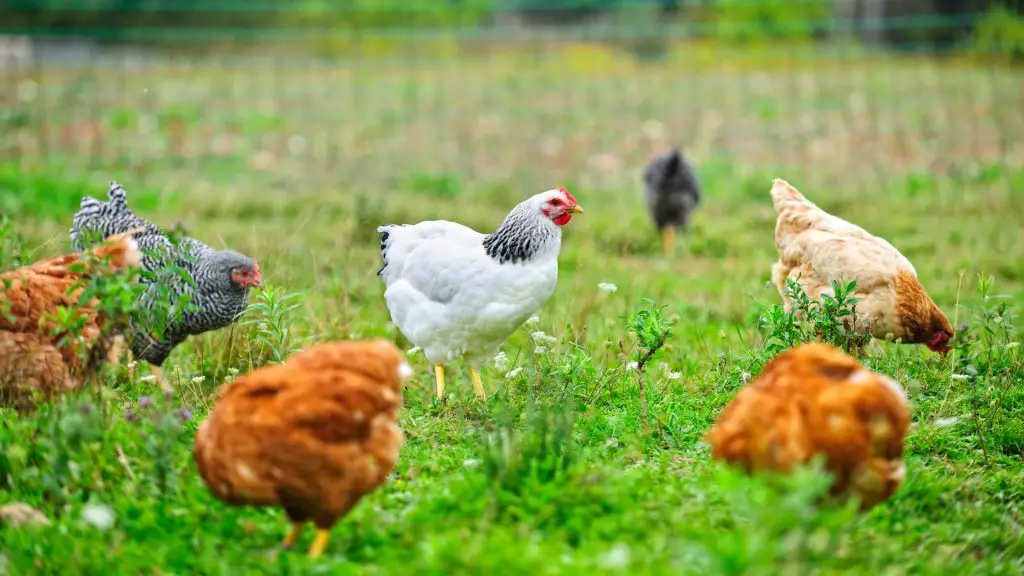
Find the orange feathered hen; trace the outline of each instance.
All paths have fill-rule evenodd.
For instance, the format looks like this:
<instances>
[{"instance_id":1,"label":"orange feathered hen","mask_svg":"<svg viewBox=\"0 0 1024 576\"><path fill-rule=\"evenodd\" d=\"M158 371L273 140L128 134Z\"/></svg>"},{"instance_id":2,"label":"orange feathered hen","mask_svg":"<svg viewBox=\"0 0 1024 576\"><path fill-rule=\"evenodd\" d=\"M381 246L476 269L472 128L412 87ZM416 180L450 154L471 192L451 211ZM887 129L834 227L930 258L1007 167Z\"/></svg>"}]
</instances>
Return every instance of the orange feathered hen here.
<instances>
[{"instance_id":1,"label":"orange feathered hen","mask_svg":"<svg viewBox=\"0 0 1024 576\"><path fill-rule=\"evenodd\" d=\"M856 305L858 320L851 328L879 339L899 339L903 342L925 344L929 349L944 354L950 350L949 341L955 334L946 316L925 291L912 264L889 242L819 208L784 180L776 179L771 190L772 200L778 215L774 236L780 259L772 266L772 280L784 299L787 311L793 306L786 294L786 279L795 280L811 300L819 300L823 294L832 294L832 281L857 281L855 296L862 299Z\"/></svg>"},{"instance_id":2,"label":"orange feathered hen","mask_svg":"<svg viewBox=\"0 0 1024 576\"><path fill-rule=\"evenodd\" d=\"M283 508L293 525L283 544L291 548L305 523L312 521L318 530L308 555L319 556L326 545L330 528L366 495L383 483L395 465L405 437L396 423L402 384L413 373L400 351L390 342L377 340L365 342L325 343L297 353L284 364L265 367L242 376L223 388L207 420L200 425L195 438L194 456L203 479L216 497L230 505L274 506Z\"/></svg>"},{"instance_id":3,"label":"orange feathered hen","mask_svg":"<svg viewBox=\"0 0 1024 576\"><path fill-rule=\"evenodd\" d=\"M123 336L110 329L110 319L99 310L97 301L80 302L82 294L93 277L121 272L140 265L141 254L130 232L111 238L87 254L64 255L0 274L0 404L25 409L32 407L32 395L40 393L45 397L76 389L83 377L96 370L102 362L114 362L123 347ZM64 330L56 317L62 308L72 311L81 329L72 334Z\"/></svg>"},{"instance_id":4,"label":"orange feathered hen","mask_svg":"<svg viewBox=\"0 0 1024 576\"><path fill-rule=\"evenodd\" d=\"M894 380L862 368L852 357L828 345L813 342L785 352L768 363L759 377L739 393L721 414L705 438L712 447L712 457L742 467L749 472L760 470L788 473L795 465L807 463L817 454L824 456L826 468L834 475L833 495L856 494L865 509L889 498L904 479L903 444L909 425L906 394Z\"/></svg>"}]
</instances>

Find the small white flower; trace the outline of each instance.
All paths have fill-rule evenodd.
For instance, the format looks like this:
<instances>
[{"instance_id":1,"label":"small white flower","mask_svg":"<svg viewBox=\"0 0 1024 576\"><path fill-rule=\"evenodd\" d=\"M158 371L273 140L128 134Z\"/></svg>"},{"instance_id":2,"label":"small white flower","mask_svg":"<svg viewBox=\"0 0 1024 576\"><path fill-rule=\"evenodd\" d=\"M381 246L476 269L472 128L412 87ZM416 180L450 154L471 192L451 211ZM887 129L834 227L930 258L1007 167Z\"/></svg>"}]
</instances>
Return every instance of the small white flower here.
<instances>
[{"instance_id":1,"label":"small white flower","mask_svg":"<svg viewBox=\"0 0 1024 576\"><path fill-rule=\"evenodd\" d=\"M680 372L669 372L666 377L670 380L677 380L681 379L681 375L682 376Z\"/></svg>"},{"instance_id":2,"label":"small white flower","mask_svg":"<svg viewBox=\"0 0 1024 576\"><path fill-rule=\"evenodd\" d=\"M618 440L616 439L618 438L610 437L612 438L608 438L605 442L605 447L610 447L612 448L617 447L620 445Z\"/></svg>"},{"instance_id":3,"label":"small white flower","mask_svg":"<svg viewBox=\"0 0 1024 576\"><path fill-rule=\"evenodd\" d=\"M408 356L412 356L418 353L422 350L419 346L416 346L406 351L406 355Z\"/></svg>"},{"instance_id":4,"label":"small white flower","mask_svg":"<svg viewBox=\"0 0 1024 576\"><path fill-rule=\"evenodd\" d=\"M157 379L155 375L148 375L140 378L140 382L142 382L146 383L155 381Z\"/></svg>"},{"instance_id":5,"label":"small white flower","mask_svg":"<svg viewBox=\"0 0 1024 576\"><path fill-rule=\"evenodd\" d=\"M537 340L542 342L553 343L557 341L555 337L548 335L543 331L535 331L531 333L531 337L535 340Z\"/></svg>"},{"instance_id":6,"label":"small white flower","mask_svg":"<svg viewBox=\"0 0 1024 576\"><path fill-rule=\"evenodd\" d=\"M534 325L540 322L540 317L537 315L532 315L526 322L527 325Z\"/></svg>"},{"instance_id":7,"label":"small white flower","mask_svg":"<svg viewBox=\"0 0 1024 576\"><path fill-rule=\"evenodd\" d=\"M620 569L626 567L630 561L630 553L629 549L625 544L619 543L610 550L599 557L598 561L601 567L608 569Z\"/></svg>"},{"instance_id":8,"label":"small white flower","mask_svg":"<svg viewBox=\"0 0 1024 576\"><path fill-rule=\"evenodd\" d=\"M495 357L493 361L496 368L500 371L504 372L509 369L509 361L507 356L504 351L500 351Z\"/></svg>"},{"instance_id":9,"label":"small white flower","mask_svg":"<svg viewBox=\"0 0 1024 576\"><path fill-rule=\"evenodd\" d=\"M935 428L946 428L951 427L955 425L960 421L960 417L948 417L944 418L938 418L934 423Z\"/></svg>"},{"instance_id":10,"label":"small white flower","mask_svg":"<svg viewBox=\"0 0 1024 576\"><path fill-rule=\"evenodd\" d=\"M626 364L626 370L630 371L638 369L638 362L634 361L632 361Z\"/></svg>"},{"instance_id":11,"label":"small white flower","mask_svg":"<svg viewBox=\"0 0 1024 576\"><path fill-rule=\"evenodd\" d=\"M516 367L505 374L505 379L510 379L515 377L521 373L523 369L522 367Z\"/></svg>"},{"instance_id":12,"label":"small white flower","mask_svg":"<svg viewBox=\"0 0 1024 576\"><path fill-rule=\"evenodd\" d=\"M205 377L200 375L192 378L191 381L194 384L200 384L205 381Z\"/></svg>"},{"instance_id":13,"label":"small white flower","mask_svg":"<svg viewBox=\"0 0 1024 576\"><path fill-rule=\"evenodd\" d=\"M127 368L130 370L133 370L136 366L136 361L132 361L127 364Z\"/></svg>"},{"instance_id":14,"label":"small white flower","mask_svg":"<svg viewBox=\"0 0 1024 576\"><path fill-rule=\"evenodd\" d=\"M465 468L474 468L480 465L481 461L480 459L468 459L464 460L463 464Z\"/></svg>"},{"instance_id":15,"label":"small white flower","mask_svg":"<svg viewBox=\"0 0 1024 576\"><path fill-rule=\"evenodd\" d=\"M235 367L231 367L227 370L230 375L235 376L239 374L239 370Z\"/></svg>"},{"instance_id":16,"label":"small white flower","mask_svg":"<svg viewBox=\"0 0 1024 576\"><path fill-rule=\"evenodd\" d=\"M1011 342L1006 345L1007 350L1008 349L1012 349L1016 348L1020 346L1020 342Z\"/></svg>"},{"instance_id":17,"label":"small white flower","mask_svg":"<svg viewBox=\"0 0 1024 576\"><path fill-rule=\"evenodd\" d=\"M548 350L546 346L540 345L534 348L534 354L539 354L537 355L546 354Z\"/></svg>"},{"instance_id":18,"label":"small white flower","mask_svg":"<svg viewBox=\"0 0 1024 576\"><path fill-rule=\"evenodd\" d=\"M115 522L115 514L113 509L109 506L102 504L87 504L82 511L82 520L87 524L101 531L105 531L111 528Z\"/></svg>"},{"instance_id":19,"label":"small white flower","mask_svg":"<svg viewBox=\"0 0 1024 576\"><path fill-rule=\"evenodd\" d=\"M752 375L748 372L744 371L741 375L741 380L745 383L749 382L752 377Z\"/></svg>"},{"instance_id":20,"label":"small white flower","mask_svg":"<svg viewBox=\"0 0 1024 576\"><path fill-rule=\"evenodd\" d=\"M613 293L617 291L617 286L612 283L603 282L598 284L598 289L603 292L609 293Z\"/></svg>"},{"instance_id":21,"label":"small white flower","mask_svg":"<svg viewBox=\"0 0 1024 576\"><path fill-rule=\"evenodd\" d=\"M966 380L970 379L970 375L962 374L953 374L952 373L951 378L955 380Z\"/></svg>"}]
</instances>

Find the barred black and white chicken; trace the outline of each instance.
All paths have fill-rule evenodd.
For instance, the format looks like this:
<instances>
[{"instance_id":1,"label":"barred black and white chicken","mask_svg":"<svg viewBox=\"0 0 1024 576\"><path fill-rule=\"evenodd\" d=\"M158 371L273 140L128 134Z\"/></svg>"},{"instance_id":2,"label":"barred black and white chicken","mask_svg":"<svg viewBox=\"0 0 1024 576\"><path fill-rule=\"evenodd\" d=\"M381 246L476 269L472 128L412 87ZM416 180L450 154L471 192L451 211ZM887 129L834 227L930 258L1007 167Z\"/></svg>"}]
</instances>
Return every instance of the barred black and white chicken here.
<instances>
[{"instance_id":1,"label":"barred black and white chicken","mask_svg":"<svg viewBox=\"0 0 1024 576\"><path fill-rule=\"evenodd\" d=\"M548 299L556 287L562 233L561 227L568 224L574 214L584 212L567 189L561 188L534 195L513 208L495 232L485 235L460 224L447 221L427 221L412 225L386 225L378 227L384 264L379 273L386 285L385 297L393 322L412 343L423 350L428 360L434 365L437 398L444 396L444 365L460 357L466 358L475 394L483 398L484 391L479 371L483 364L496 355L502 343Z\"/></svg>"},{"instance_id":2,"label":"barred black and white chicken","mask_svg":"<svg viewBox=\"0 0 1024 576\"><path fill-rule=\"evenodd\" d=\"M90 241L104 239L131 229L139 230L133 235L142 252L142 270L149 272L139 280L150 285L142 297L142 310L156 302L162 285L170 297L170 307L187 299L188 305L181 314L168 319L162 335L147 321L137 317L132 325L131 346L134 357L148 362L166 390L171 389L162 372L162 365L174 348L188 337L231 325L247 308L249 289L262 283L259 265L251 258L230 250L216 250L193 238L185 237L176 242L154 224L135 215L128 206L126 191L116 182L112 182L108 191L109 201L104 202L91 197L83 197L69 234L75 251L85 250ZM177 266L187 272L187 277L170 269Z\"/></svg>"},{"instance_id":3,"label":"barred black and white chicken","mask_svg":"<svg viewBox=\"0 0 1024 576\"><path fill-rule=\"evenodd\" d=\"M673 253L676 228L687 231L691 214L695 210L701 199L700 186L693 168L679 150L673 150L652 160L644 171L645 197L650 216L661 234L663 249L666 254Z\"/></svg>"}]
</instances>

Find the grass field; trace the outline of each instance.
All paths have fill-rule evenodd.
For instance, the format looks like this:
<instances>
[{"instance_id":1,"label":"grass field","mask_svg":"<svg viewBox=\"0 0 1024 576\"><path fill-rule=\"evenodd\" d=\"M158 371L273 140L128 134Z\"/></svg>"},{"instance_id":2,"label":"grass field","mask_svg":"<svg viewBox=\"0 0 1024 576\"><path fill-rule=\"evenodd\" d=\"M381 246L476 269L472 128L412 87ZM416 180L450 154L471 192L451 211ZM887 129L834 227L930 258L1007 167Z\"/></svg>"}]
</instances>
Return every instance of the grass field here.
<instances>
[{"instance_id":1,"label":"grass field","mask_svg":"<svg viewBox=\"0 0 1024 576\"><path fill-rule=\"evenodd\" d=\"M82 194L102 196L110 179L122 181L137 212L164 226L181 220L195 237L258 257L274 296L247 317L263 321L190 339L168 361L180 393L164 401L141 365L110 370L107 386L26 417L3 411L0 443L0 501L26 501L51 518L49 527L0 528L0 574L604 574L1019 574L1024 568L1024 360L1014 308L1024 295L1024 75L1017 71L860 55L840 60L794 50L751 54L682 47L661 64L640 64L605 48L577 44L535 56L500 51L438 63L425 58L326 65L291 59L222 61L192 57L159 64L19 72L1 81L0 205L36 258L67 250L67 229ZM421 354L409 356L418 373L407 391L401 421L409 438L394 476L336 527L325 557L311 562L301 553L271 554L287 526L280 511L227 508L208 493L191 462L192 436L220 383L279 354L316 341L381 336L399 339L382 301L376 224L441 218L489 231L524 197L566 184L587 210L565 230L558 290L531 324L504 345L507 364L484 371L491 400L474 402L464 365L452 365L447 406L433 402L430 370ZM908 480L892 501L866 514L813 503L825 486L818 474L801 474L784 490L712 465L701 437L724 405L770 357L758 313L780 302L768 281L775 216L767 193L775 176L786 178L823 207L891 240L915 265L924 285L961 331L954 354L942 359L921 347L874 344L863 361L908 387L914 424L908 440ZM665 258L643 209L638 174L650 154L680 143L700 170L706 198L678 255ZM673 323L666 345L648 368L650 428L643 427L628 315L647 306L652 299ZM95 519L109 507L112 525Z\"/></svg>"}]
</instances>

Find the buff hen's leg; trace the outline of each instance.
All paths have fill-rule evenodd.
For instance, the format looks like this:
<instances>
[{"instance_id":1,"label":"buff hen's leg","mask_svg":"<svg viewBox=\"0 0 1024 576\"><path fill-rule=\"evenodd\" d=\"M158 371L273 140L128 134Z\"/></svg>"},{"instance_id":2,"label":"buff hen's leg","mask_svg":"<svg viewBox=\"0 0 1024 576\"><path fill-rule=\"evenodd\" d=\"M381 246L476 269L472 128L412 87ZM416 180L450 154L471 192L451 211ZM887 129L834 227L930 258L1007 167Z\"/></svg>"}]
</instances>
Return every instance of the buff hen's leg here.
<instances>
[{"instance_id":1,"label":"buff hen's leg","mask_svg":"<svg viewBox=\"0 0 1024 576\"><path fill-rule=\"evenodd\" d=\"M298 522L293 522L289 531L282 542L281 547L286 550L291 549L302 532L303 524Z\"/></svg>"},{"instance_id":2,"label":"buff hen's leg","mask_svg":"<svg viewBox=\"0 0 1024 576\"><path fill-rule=\"evenodd\" d=\"M481 399L485 399L485 394L480 373L472 367L469 368L470 375L474 390L476 396Z\"/></svg>"},{"instance_id":3,"label":"buff hen's leg","mask_svg":"<svg viewBox=\"0 0 1024 576\"><path fill-rule=\"evenodd\" d=\"M661 230L662 242L662 246L663 250L666 255L671 255L674 253L675 245L675 227L671 226L667 226Z\"/></svg>"},{"instance_id":4,"label":"buff hen's leg","mask_svg":"<svg viewBox=\"0 0 1024 576\"><path fill-rule=\"evenodd\" d=\"M435 391L436 397L439 401L444 398L445 383L444 378L444 366L439 364L434 366L435 378Z\"/></svg>"},{"instance_id":5,"label":"buff hen's leg","mask_svg":"<svg viewBox=\"0 0 1024 576\"><path fill-rule=\"evenodd\" d=\"M318 528L313 542L309 550L308 554L310 558L317 558L323 553L329 538L330 533L328 529Z\"/></svg>"}]
</instances>

